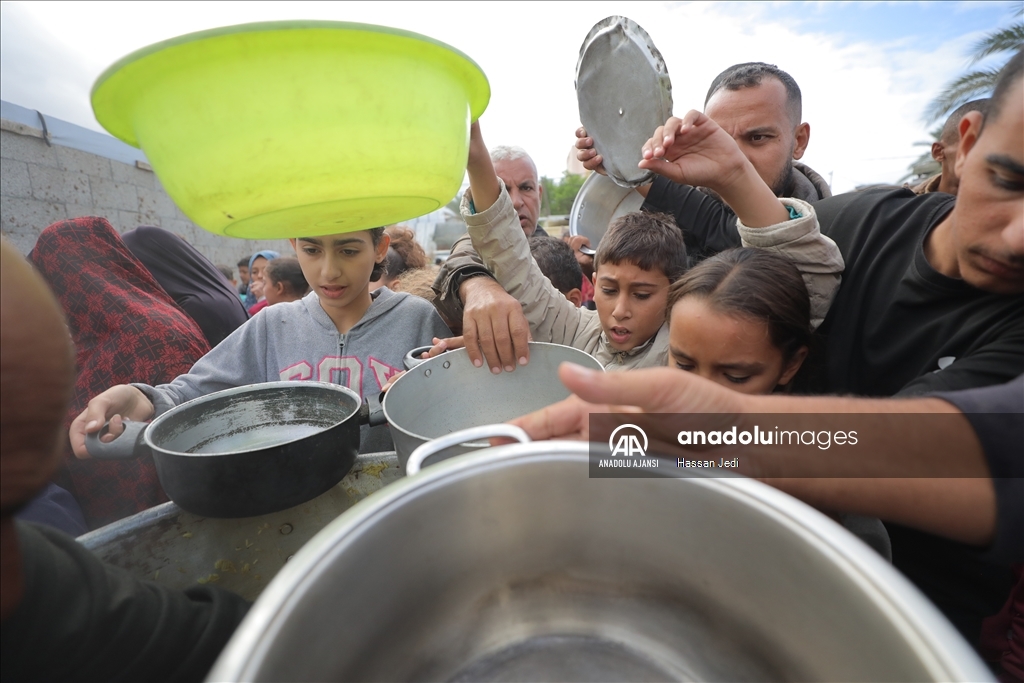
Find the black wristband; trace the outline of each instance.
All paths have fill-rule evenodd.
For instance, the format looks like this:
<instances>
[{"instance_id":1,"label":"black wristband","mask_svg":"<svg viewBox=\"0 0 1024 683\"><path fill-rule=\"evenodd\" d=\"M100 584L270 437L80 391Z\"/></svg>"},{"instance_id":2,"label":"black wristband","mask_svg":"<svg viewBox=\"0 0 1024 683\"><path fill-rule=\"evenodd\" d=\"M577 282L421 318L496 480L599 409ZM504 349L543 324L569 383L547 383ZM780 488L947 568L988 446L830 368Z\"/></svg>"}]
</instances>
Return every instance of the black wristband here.
<instances>
[{"instance_id":1,"label":"black wristband","mask_svg":"<svg viewBox=\"0 0 1024 683\"><path fill-rule=\"evenodd\" d=\"M459 296L459 291L463 283L472 278L480 276L484 276L494 280L493 274L482 267L474 267L470 266L455 273L452 277L453 291L458 299L461 301L461 296Z\"/></svg>"}]
</instances>

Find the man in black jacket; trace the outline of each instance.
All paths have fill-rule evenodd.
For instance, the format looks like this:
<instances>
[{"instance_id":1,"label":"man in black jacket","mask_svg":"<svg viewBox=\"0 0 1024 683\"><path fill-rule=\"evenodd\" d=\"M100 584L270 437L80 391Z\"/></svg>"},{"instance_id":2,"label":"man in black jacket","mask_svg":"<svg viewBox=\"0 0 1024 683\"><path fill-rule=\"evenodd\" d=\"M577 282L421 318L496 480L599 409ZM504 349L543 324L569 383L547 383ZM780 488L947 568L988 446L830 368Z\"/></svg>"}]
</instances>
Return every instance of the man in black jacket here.
<instances>
[{"instance_id":1,"label":"man in black jacket","mask_svg":"<svg viewBox=\"0 0 1024 683\"><path fill-rule=\"evenodd\" d=\"M755 62L731 65L713 80L706 96L704 113L732 136L763 179L779 197L795 197L811 203L831 196L830 188L824 179L812 169L798 161L804 154L810 139L810 125L802 120L802 94L796 81L786 72L773 65ZM636 189L646 197L643 210L670 213L682 230L690 259L697 260L728 248L740 246L735 213L709 191L657 175L652 183ZM577 157L587 169L603 173L603 159L593 148L593 141L581 127L577 132Z\"/></svg>"}]
</instances>

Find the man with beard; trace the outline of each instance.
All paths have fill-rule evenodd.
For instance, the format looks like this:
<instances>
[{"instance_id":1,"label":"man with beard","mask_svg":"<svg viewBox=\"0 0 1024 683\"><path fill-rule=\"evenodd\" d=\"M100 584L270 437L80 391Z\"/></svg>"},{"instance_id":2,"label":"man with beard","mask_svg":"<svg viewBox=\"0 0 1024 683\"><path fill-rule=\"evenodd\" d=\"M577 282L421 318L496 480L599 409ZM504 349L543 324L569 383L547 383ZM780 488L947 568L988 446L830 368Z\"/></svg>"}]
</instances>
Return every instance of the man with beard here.
<instances>
[{"instance_id":1,"label":"man with beard","mask_svg":"<svg viewBox=\"0 0 1024 683\"><path fill-rule=\"evenodd\" d=\"M798 84L788 73L771 64L753 62L730 66L713 80L705 100L705 114L731 135L765 182L780 197L793 197L812 202L832 196L828 185L818 173L798 162L809 144L810 125L802 120L802 96ZM646 198L643 210L672 214L683 233L691 259L697 260L728 248L740 246L735 214L710 191L674 182L657 174L651 184L637 188ZM587 169L603 173L603 159L593 148L593 141L581 127L577 132L578 158Z\"/></svg>"}]
</instances>

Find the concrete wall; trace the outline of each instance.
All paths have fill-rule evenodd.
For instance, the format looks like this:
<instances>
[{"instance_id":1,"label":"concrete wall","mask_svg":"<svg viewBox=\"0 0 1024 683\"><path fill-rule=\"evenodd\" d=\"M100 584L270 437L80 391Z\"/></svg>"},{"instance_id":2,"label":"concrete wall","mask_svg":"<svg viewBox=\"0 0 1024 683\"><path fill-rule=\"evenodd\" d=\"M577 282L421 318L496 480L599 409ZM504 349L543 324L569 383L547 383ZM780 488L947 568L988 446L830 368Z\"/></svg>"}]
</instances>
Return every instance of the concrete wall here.
<instances>
[{"instance_id":1,"label":"concrete wall","mask_svg":"<svg viewBox=\"0 0 1024 683\"><path fill-rule=\"evenodd\" d=\"M292 253L287 240L257 241L216 236L196 226L182 213L168 196L152 171L86 152L58 145L47 145L41 131L5 121L0 136L0 220L3 235L26 256L34 245L39 233L49 225L63 219L85 216L103 216L121 233L141 225L158 226L179 235L216 264L234 265L241 258L261 249L274 249L283 253Z\"/></svg>"}]
</instances>

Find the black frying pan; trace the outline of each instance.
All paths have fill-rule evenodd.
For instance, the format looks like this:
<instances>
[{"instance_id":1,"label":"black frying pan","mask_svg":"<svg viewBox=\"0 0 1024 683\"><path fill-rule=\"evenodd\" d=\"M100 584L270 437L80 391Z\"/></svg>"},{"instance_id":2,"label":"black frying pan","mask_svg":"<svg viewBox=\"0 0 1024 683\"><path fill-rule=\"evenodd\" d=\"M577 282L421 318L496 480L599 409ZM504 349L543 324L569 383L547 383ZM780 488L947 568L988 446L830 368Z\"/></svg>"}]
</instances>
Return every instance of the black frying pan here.
<instances>
[{"instance_id":1,"label":"black frying pan","mask_svg":"<svg viewBox=\"0 0 1024 683\"><path fill-rule=\"evenodd\" d=\"M103 444L99 438L107 428L86 437L87 450L94 458L125 459L151 452L163 489L174 502L187 511L207 517L248 517L278 511L306 502L333 487L350 471L358 451L361 424L383 424L379 404L373 412L352 390L338 385L301 380L250 385L218 392L184 403L148 423L126 421L125 432L112 442Z\"/></svg>"}]
</instances>

